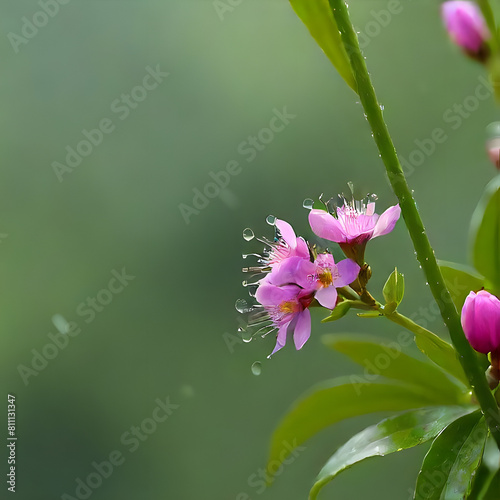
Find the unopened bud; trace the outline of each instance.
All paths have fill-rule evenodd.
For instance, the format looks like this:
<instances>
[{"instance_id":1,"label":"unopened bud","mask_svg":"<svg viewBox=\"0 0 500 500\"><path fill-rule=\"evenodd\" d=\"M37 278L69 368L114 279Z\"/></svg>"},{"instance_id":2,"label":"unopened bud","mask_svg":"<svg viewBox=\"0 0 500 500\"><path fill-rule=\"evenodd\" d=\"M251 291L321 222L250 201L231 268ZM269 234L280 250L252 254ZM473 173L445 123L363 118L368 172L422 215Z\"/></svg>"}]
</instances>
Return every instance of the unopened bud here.
<instances>
[{"instance_id":1,"label":"unopened bud","mask_svg":"<svg viewBox=\"0 0 500 500\"><path fill-rule=\"evenodd\" d=\"M487 42L491 38L491 34L480 9L476 3L470 1L455 0L451 1L447 1L442 4L441 11L443 22L451 38L465 53L473 58L482 62L486 61L489 55L489 47Z\"/></svg>"}]
</instances>

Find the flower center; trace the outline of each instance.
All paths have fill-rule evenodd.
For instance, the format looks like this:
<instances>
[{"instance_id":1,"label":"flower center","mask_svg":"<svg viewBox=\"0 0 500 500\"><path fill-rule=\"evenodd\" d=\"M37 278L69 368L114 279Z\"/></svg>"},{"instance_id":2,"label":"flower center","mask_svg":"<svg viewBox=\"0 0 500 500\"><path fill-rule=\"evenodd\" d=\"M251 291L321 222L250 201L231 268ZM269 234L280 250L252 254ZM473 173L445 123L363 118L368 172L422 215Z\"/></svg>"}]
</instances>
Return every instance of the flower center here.
<instances>
[{"instance_id":1,"label":"flower center","mask_svg":"<svg viewBox=\"0 0 500 500\"><path fill-rule=\"evenodd\" d=\"M300 308L298 303L293 301L285 301L279 304L279 309L281 313L286 314L290 314L298 312Z\"/></svg>"},{"instance_id":2,"label":"flower center","mask_svg":"<svg viewBox=\"0 0 500 500\"><path fill-rule=\"evenodd\" d=\"M332 273L330 268L325 268L319 273L318 274L318 280L321 284L323 287L327 287L331 285L333 281Z\"/></svg>"}]
</instances>

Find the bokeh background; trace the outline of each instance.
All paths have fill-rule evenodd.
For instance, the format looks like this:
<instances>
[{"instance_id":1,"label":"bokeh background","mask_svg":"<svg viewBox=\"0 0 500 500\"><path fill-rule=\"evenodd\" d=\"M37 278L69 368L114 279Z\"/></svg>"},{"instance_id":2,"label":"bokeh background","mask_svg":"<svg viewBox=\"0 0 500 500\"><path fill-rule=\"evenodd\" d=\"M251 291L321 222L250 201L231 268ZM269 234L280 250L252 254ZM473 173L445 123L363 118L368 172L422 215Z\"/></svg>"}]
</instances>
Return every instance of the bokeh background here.
<instances>
[{"instance_id":1,"label":"bokeh background","mask_svg":"<svg viewBox=\"0 0 500 500\"><path fill-rule=\"evenodd\" d=\"M172 0L68 1L34 33L24 26L43 8L37 1L5 0L0 7L2 177L0 202L1 374L4 401L0 421L5 430L8 392L17 395L17 499L76 498L77 478L84 479L115 450L126 460L86 496L94 500L121 498L209 500L304 499L317 472L335 449L354 433L384 416L372 415L342 423L317 435L264 493L250 478L264 466L271 433L294 399L317 381L349 373L360 373L360 368L321 345L320 334L335 331L373 332L393 339L399 327L379 321L347 317L334 324L320 324L321 314L314 314L312 337L300 353L290 346L268 361L274 337L243 344L236 335L242 319L234 307L235 300L244 296L241 254L262 250L258 244L242 240L242 230L249 226L258 234L273 235L264 218L270 213L292 222L297 232L311 239L302 199L347 192L346 181L354 181L357 194L378 193L378 212L395 203L360 105L296 17L286 0ZM466 263L469 218L485 185L495 172L484 152L484 127L499 116L491 96L458 123L448 112L474 93L484 71L450 44L441 26L438 1L351 1L351 13L358 30L366 35L364 52L398 150L405 159L439 126L448 138L414 170L409 178L438 257ZM407 499L427 445L403 453L362 463L328 485L321 498ZM401 310L409 316L433 304L402 222L391 235L371 242L366 255L373 269L372 289L376 294L395 265L406 275L407 291ZM67 145L73 148L106 117L116 127L74 168L57 177L52 163L65 163ZM233 159L242 170L198 213L183 217L180 204L193 206L193 196ZM26 373L57 331L51 318L56 314L77 323L82 330L41 369ZM88 323L79 306L107 287L113 271L123 270L136 278ZM285 109L296 117L249 162L240 145L268 125L274 111ZM153 415L156 398L180 406L132 452L121 436ZM112 109L113 103L132 91L157 64L169 77L128 108L128 117ZM430 326L444 334L442 323L434 314ZM262 361L261 376L251 374L253 362ZM391 4L399 13L383 16ZM20 43L23 28L31 36ZM5 451L1 470L7 471Z\"/></svg>"}]
</instances>

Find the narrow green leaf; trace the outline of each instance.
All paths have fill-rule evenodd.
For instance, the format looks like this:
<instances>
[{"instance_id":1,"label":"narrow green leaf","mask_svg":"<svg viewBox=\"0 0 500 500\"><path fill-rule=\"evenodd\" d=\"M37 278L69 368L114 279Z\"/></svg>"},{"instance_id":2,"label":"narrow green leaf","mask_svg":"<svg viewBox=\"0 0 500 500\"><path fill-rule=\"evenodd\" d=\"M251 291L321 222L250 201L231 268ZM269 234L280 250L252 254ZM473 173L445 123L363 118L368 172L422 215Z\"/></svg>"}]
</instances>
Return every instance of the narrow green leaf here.
<instances>
[{"instance_id":1,"label":"narrow green leaf","mask_svg":"<svg viewBox=\"0 0 500 500\"><path fill-rule=\"evenodd\" d=\"M450 500L467 498L472 488L472 482L481 460L488 432L487 426L480 410L476 411L457 419L438 435L424 459L417 481L414 500Z\"/></svg>"},{"instance_id":2,"label":"narrow green leaf","mask_svg":"<svg viewBox=\"0 0 500 500\"><path fill-rule=\"evenodd\" d=\"M500 176L496 176L488 185L472 217L471 223L472 251L473 263L476 269L491 282L496 290L500 290Z\"/></svg>"},{"instance_id":3,"label":"narrow green leaf","mask_svg":"<svg viewBox=\"0 0 500 500\"><path fill-rule=\"evenodd\" d=\"M339 30L332 14L328 0L290 0L290 4L298 16L306 26L312 36L330 60L341 76L352 89L357 93L357 85L351 67L350 61L342 42Z\"/></svg>"},{"instance_id":4,"label":"narrow green leaf","mask_svg":"<svg viewBox=\"0 0 500 500\"><path fill-rule=\"evenodd\" d=\"M314 500L321 489L341 472L361 461L374 456L383 456L419 445L433 438L454 420L472 411L473 407L452 407L422 408L385 419L376 425L366 428L348 441L332 456L320 472L310 492L310 500Z\"/></svg>"},{"instance_id":5,"label":"narrow green leaf","mask_svg":"<svg viewBox=\"0 0 500 500\"><path fill-rule=\"evenodd\" d=\"M466 402L464 397L468 389L461 383L451 381L441 369L432 364L420 361L402 352L402 347L396 342L382 339L369 335L336 334L323 336L323 342L329 347L348 356L351 360L365 368L365 376L368 380L373 381L381 376L421 386L442 398L443 404L458 404Z\"/></svg>"},{"instance_id":6,"label":"narrow green leaf","mask_svg":"<svg viewBox=\"0 0 500 500\"><path fill-rule=\"evenodd\" d=\"M397 268L389 277L386 282L383 288L383 294L387 305L388 304L395 304L396 306L400 304L403 298L404 294L404 275L397 272Z\"/></svg>"},{"instance_id":7,"label":"narrow green leaf","mask_svg":"<svg viewBox=\"0 0 500 500\"><path fill-rule=\"evenodd\" d=\"M273 434L270 452L268 469L271 476L277 470L276 465L282 463L292 451L318 432L327 427L347 418L370 413L384 411L399 411L430 406L439 406L443 403L433 395L413 385L388 381L383 383L371 383L359 376L354 375L349 377L343 377L323 382L315 386L297 401L282 420Z\"/></svg>"},{"instance_id":8,"label":"narrow green leaf","mask_svg":"<svg viewBox=\"0 0 500 500\"><path fill-rule=\"evenodd\" d=\"M425 354L428 358L442 368L469 387L470 384L465 374L458 358L458 352L449 344L434 334L426 335L423 332L415 337L415 342L420 351Z\"/></svg>"},{"instance_id":9,"label":"narrow green leaf","mask_svg":"<svg viewBox=\"0 0 500 500\"><path fill-rule=\"evenodd\" d=\"M347 301L340 302L332 311L330 315L322 320L323 323L328 322L335 321L341 318L346 315L351 307L351 301L345 300Z\"/></svg>"},{"instance_id":10,"label":"narrow green leaf","mask_svg":"<svg viewBox=\"0 0 500 500\"><path fill-rule=\"evenodd\" d=\"M500 470L495 474L490 482L486 491L480 500L498 500L500 497Z\"/></svg>"},{"instance_id":11,"label":"narrow green leaf","mask_svg":"<svg viewBox=\"0 0 500 500\"><path fill-rule=\"evenodd\" d=\"M458 311L460 312L467 296L470 292L479 290L485 286L485 279L480 275L471 267L451 262L443 261L438 261L439 266L447 287L450 291L451 297Z\"/></svg>"}]
</instances>

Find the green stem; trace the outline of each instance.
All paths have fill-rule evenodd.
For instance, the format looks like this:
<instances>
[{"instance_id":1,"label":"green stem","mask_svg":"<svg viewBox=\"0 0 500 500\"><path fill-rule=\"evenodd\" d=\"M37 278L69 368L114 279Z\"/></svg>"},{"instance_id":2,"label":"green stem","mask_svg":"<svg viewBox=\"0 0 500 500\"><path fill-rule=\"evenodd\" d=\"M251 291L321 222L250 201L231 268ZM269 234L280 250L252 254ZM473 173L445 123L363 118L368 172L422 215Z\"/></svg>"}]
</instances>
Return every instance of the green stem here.
<instances>
[{"instance_id":1,"label":"green stem","mask_svg":"<svg viewBox=\"0 0 500 500\"><path fill-rule=\"evenodd\" d=\"M452 342L459 355L460 362L479 403L494 437L500 450L500 411L489 388L484 374L479 366L474 352L464 335L459 316L453 304L450 293L445 284L414 199L408 185L385 121L362 54L359 45L356 33L351 23L347 7L344 0L329 0L345 48L348 54L357 85L358 93L382 159L385 165L389 180L396 195L419 261L427 279L432 293L438 305L443 319L449 331Z\"/></svg>"},{"instance_id":2,"label":"green stem","mask_svg":"<svg viewBox=\"0 0 500 500\"><path fill-rule=\"evenodd\" d=\"M492 36L496 42L496 25L493 11L490 5L488 0L478 0L478 3L481 10L485 19Z\"/></svg>"}]
</instances>

